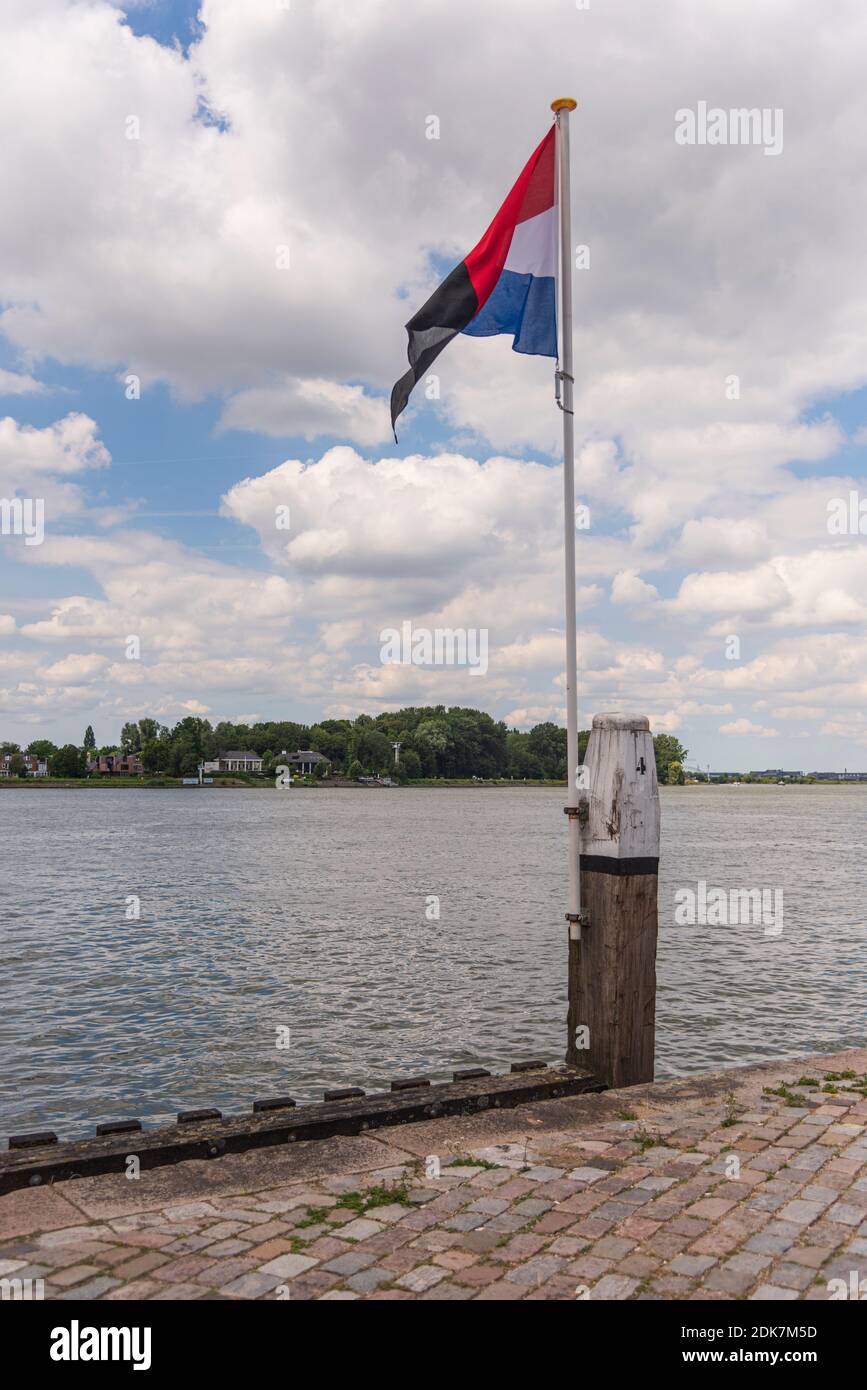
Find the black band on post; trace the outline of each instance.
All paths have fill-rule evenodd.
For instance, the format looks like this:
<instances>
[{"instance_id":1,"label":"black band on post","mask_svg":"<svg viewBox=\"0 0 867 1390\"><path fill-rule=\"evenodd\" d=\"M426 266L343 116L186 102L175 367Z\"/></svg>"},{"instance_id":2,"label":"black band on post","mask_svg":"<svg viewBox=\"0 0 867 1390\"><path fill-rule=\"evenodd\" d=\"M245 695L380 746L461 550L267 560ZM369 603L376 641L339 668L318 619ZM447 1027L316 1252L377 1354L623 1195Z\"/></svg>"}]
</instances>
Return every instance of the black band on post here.
<instances>
[{"instance_id":1,"label":"black band on post","mask_svg":"<svg viewBox=\"0 0 867 1390\"><path fill-rule=\"evenodd\" d=\"M582 855L580 857L580 866L582 871L601 873L616 876L626 876L658 874L659 858L655 857L617 858L598 855Z\"/></svg>"}]
</instances>

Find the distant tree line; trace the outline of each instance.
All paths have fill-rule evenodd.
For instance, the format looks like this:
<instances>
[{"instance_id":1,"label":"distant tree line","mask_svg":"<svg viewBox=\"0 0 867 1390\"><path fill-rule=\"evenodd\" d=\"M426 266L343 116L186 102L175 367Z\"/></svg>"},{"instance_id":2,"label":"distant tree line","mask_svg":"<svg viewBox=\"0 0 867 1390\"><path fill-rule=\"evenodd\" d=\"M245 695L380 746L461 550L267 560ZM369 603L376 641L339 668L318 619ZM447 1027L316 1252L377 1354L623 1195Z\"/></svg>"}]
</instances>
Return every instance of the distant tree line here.
<instances>
[{"instance_id":1,"label":"distant tree line","mask_svg":"<svg viewBox=\"0 0 867 1390\"><path fill-rule=\"evenodd\" d=\"M502 778L524 780L565 780L567 771L566 729L550 722L540 723L527 732L507 729L506 724L477 709L437 705L347 719L325 719L312 725L290 721L269 721L250 725L221 722L212 727L210 721L189 715L170 728L149 717L123 725L119 745L97 748L93 728L88 725L81 747L70 744L59 748L48 740L34 740L26 750L47 759L50 775L67 778L85 777L87 762L98 754L138 753L146 773L176 777L195 776L200 761L214 759L225 750L252 751L263 758L263 771L269 775L285 754L308 749L323 753L335 771L351 775L389 775L401 782L421 778ZM663 734L654 738L658 779L663 783L683 781L683 764L688 752L673 735ZM579 757L583 759L590 732L579 732ZM21 753L17 744L0 744L0 751ZM400 744L397 764L393 744Z\"/></svg>"}]
</instances>

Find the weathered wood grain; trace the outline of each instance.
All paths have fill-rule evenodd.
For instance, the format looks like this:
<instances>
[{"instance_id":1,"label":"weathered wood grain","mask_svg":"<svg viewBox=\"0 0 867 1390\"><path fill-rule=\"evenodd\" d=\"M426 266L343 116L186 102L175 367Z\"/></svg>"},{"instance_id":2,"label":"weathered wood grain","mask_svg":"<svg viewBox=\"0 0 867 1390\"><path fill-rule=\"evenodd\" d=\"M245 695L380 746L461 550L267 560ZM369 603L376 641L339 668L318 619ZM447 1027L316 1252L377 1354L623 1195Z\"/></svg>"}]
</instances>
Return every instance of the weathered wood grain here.
<instances>
[{"instance_id":1,"label":"weathered wood grain","mask_svg":"<svg viewBox=\"0 0 867 1390\"><path fill-rule=\"evenodd\" d=\"M648 720L643 716L604 714L595 716L585 761L590 776L582 832L582 911L586 919L580 941L569 941L569 1062L589 1068L611 1087L626 1086L654 1079L657 930L657 877L660 835L660 812L653 746ZM586 1050L579 1048L582 1027L590 1033Z\"/></svg>"},{"instance_id":2,"label":"weathered wood grain","mask_svg":"<svg viewBox=\"0 0 867 1390\"><path fill-rule=\"evenodd\" d=\"M652 1081L654 1076L655 1035L657 912L657 875L620 876L586 871L582 878L583 902L590 924L579 943L580 963L577 973L577 1021L589 1028L589 1051L577 1056L612 1088Z\"/></svg>"}]
</instances>

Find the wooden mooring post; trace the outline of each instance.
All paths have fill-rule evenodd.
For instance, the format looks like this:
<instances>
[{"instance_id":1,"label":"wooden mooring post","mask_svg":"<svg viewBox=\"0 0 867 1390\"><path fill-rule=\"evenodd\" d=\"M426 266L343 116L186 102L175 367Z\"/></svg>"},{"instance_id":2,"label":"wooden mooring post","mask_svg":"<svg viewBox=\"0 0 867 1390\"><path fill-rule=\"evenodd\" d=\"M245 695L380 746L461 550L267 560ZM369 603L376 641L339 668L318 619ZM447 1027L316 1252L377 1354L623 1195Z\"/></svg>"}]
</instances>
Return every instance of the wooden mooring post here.
<instances>
[{"instance_id":1,"label":"wooden mooring post","mask_svg":"<svg viewBox=\"0 0 867 1390\"><path fill-rule=\"evenodd\" d=\"M660 810L653 743L647 717L611 713L595 715L585 758L584 787L580 796L582 924L580 939L569 941L568 1037L567 1062L586 1067L611 1087L629 1086L654 1079L658 867L660 836Z\"/></svg>"}]
</instances>

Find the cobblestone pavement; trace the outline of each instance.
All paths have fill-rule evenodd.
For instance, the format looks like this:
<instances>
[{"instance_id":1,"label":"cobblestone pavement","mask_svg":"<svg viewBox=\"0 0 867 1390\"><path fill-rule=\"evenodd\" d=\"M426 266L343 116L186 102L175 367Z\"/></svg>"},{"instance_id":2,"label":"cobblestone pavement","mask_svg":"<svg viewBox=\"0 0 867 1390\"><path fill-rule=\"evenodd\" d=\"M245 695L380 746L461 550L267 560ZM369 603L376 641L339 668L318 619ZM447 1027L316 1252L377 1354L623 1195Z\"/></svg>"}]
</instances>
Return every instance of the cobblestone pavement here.
<instances>
[{"instance_id":1,"label":"cobblestone pavement","mask_svg":"<svg viewBox=\"0 0 867 1390\"><path fill-rule=\"evenodd\" d=\"M853 1271L867 1299L867 1053L848 1053L861 1061L861 1071L788 1068L786 1080L740 1071L687 1103L667 1084L584 1098L577 1123L574 1100L545 1104L545 1118L501 1114L514 1138L497 1144L473 1143L473 1128L440 1152L424 1153L424 1126L411 1126L414 1149L398 1164L197 1199L170 1200L155 1208L77 1222L76 1190L90 1179L0 1199L0 1205L30 1202L27 1232L0 1243L0 1279L43 1279L45 1298L78 1299L506 1300L637 1299L828 1299L843 1280L851 1298ZM402 1130L390 1130L383 1153L400 1149Z\"/></svg>"}]
</instances>

